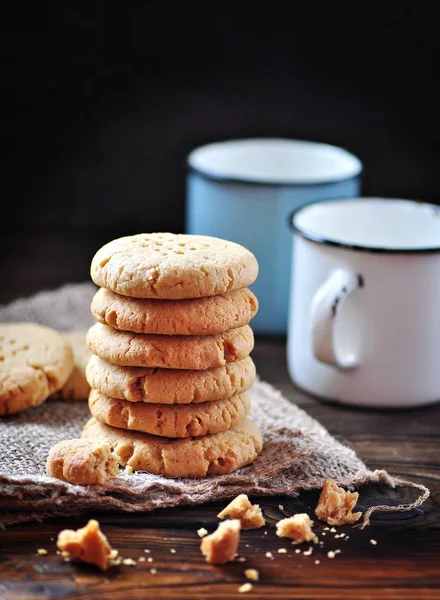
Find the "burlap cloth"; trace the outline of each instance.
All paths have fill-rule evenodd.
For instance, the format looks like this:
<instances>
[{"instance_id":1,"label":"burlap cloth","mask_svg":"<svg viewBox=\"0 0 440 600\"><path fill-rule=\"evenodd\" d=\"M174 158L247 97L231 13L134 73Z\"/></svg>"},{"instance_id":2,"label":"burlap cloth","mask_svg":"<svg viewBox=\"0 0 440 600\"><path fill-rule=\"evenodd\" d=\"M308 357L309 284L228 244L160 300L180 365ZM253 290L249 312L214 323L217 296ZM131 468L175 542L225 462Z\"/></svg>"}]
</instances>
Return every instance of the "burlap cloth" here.
<instances>
[{"instance_id":1,"label":"burlap cloth","mask_svg":"<svg viewBox=\"0 0 440 600\"><path fill-rule=\"evenodd\" d=\"M201 479L171 479L142 472L129 475L123 474L104 485L89 487L76 486L48 477L45 473L45 462L50 448L59 441L80 436L82 427L89 417L87 403L74 403L51 401L16 416L0 419L0 525L55 516L75 514L87 510L149 511L156 508L199 503L229 498L241 493L256 495L296 494L301 490L321 487L327 477L350 489L371 482L384 482L394 487L396 480L382 470L370 471L352 449L336 440L316 421L286 399L269 384L257 380L250 391L253 406L251 415L261 426L264 438L264 451L252 465L231 474ZM55 291L43 292L27 299L21 299L0 308L0 322L33 321L60 329L84 329L91 325L90 302L96 288L90 283L75 285L67 285Z\"/></svg>"}]
</instances>

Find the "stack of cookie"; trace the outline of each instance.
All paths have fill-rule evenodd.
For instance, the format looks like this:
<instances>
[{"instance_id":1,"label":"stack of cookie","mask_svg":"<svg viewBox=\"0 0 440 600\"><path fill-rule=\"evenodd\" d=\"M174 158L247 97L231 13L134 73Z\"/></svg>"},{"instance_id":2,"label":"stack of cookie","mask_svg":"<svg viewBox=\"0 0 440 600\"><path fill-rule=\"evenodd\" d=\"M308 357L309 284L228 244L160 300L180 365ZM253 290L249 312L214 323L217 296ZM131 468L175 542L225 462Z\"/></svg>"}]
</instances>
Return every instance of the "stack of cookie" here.
<instances>
[{"instance_id":1,"label":"stack of cookie","mask_svg":"<svg viewBox=\"0 0 440 600\"><path fill-rule=\"evenodd\" d=\"M93 355L87 366L87 378L90 385L89 406L93 418L84 427L83 437L104 439L109 442L129 470L143 470L162 475L197 477L230 472L253 461L262 449L261 434L256 424L247 418L250 404L246 391L255 380L255 366L249 355L253 348L253 333L248 324L258 309L257 299L247 287L257 278L258 264L252 253L237 244L210 237L163 233L137 235L113 240L98 251L92 261L91 274L93 281L100 286L92 302L92 313L97 322L88 332L87 341Z\"/></svg>"}]
</instances>

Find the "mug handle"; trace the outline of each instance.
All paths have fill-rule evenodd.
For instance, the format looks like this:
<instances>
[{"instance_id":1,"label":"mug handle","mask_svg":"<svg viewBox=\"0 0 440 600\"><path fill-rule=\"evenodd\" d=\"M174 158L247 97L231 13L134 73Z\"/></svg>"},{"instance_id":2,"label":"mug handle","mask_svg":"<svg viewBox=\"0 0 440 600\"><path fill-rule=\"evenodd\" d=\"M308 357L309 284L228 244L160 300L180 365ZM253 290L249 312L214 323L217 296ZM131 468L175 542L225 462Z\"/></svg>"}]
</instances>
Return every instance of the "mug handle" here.
<instances>
[{"instance_id":1,"label":"mug handle","mask_svg":"<svg viewBox=\"0 0 440 600\"><path fill-rule=\"evenodd\" d=\"M359 366L359 360L355 353L348 352L343 355L337 351L335 335L335 325L340 306L346 297L355 290L364 287L363 276L346 269L339 268L331 272L327 279L320 287L313 297L311 309L311 326L312 350L315 357L320 362L342 369L350 369Z\"/></svg>"}]
</instances>

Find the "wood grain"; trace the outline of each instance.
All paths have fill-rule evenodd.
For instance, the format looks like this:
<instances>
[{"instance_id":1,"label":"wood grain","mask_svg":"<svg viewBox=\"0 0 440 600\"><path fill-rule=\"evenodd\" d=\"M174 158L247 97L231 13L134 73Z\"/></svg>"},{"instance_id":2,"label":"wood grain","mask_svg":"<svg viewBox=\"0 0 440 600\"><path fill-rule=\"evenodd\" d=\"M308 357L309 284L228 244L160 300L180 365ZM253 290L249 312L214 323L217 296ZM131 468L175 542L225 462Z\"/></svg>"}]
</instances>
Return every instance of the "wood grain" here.
<instances>
[{"instance_id":1,"label":"wood grain","mask_svg":"<svg viewBox=\"0 0 440 600\"><path fill-rule=\"evenodd\" d=\"M297 555L290 542L276 537L274 525L279 518L299 511L312 513L319 494L315 491L303 493L296 499L287 497L258 499L267 518L267 526L260 530L242 532L239 552L247 561L216 567L206 564L199 551L200 540L196 531L201 526L213 531L218 521L216 515L223 504L161 510L143 515L115 514L96 514L112 545L125 557L153 556L153 563L141 562L134 567L120 566L102 574L89 567L66 563L55 552L56 535L62 528L83 526L87 516L10 527L0 536L0 600L62 598L125 600L160 598L199 599L205 598L220 599L248 598L301 599L377 598L406 600L440 598L440 465L439 444L440 406L410 411L366 411L321 403L296 390L288 378L285 362L285 342L281 339L258 339L253 355L260 376L280 388L287 397L305 409L327 427L332 434L352 445L371 468L386 468L390 473L425 484L433 494L424 507L407 513L374 515L371 526L364 530L348 527L338 528L350 535L348 540L334 539L334 534L323 530L324 524L317 524L324 547L315 546L312 556ZM363 510L376 503L398 503L415 499L417 491L407 488L390 489L378 486L369 486L361 490L360 505ZM243 573L245 568L256 568L260 573L260 580L247 595L237 591L246 580ZM327 551L341 549L334 560L327 558ZM37 548L48 549L47 556L38 556ZM278 554L278 548L287 548L287 554ZM273 552L273 560L265 556L266 552ZM379 542L374 547L369 541L373 538ZM150 573L151 568L157 569L157 574Z\"/></svg>"}]
</instances>

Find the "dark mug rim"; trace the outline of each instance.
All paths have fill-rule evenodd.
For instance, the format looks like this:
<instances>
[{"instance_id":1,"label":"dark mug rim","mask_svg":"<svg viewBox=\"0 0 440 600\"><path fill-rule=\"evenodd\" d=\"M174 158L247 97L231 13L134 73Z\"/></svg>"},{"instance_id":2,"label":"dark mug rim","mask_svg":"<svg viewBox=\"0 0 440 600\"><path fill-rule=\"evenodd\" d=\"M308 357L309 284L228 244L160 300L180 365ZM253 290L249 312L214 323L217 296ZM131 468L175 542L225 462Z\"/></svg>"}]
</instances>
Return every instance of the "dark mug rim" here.
<instances>
[{"instance_id":1,"label":"dark mug rim","mask_svg":"<svg viewBox=\"0 0 440 600\"><path fill-rule=\"evenodd\" d=\"M357 198L331 198L306 202L294 209L287 217L287 223L290 230L301 237L313 243L340 248L347 250L375 254L396 254L400 255L411 254L431 254L440 252L440 246L407 248L395 247L369 246L358 244L351 244L334 239L319 235L301 228L294 224L294 220L298 213L307 208L322 203L337 203L352 200L372 199L373 198L360 196ZM406 199L378 198L378 200L402 200L406 202L430 208L440 216L440 206L428 202Z\"/></svg>"}]
</instances>

